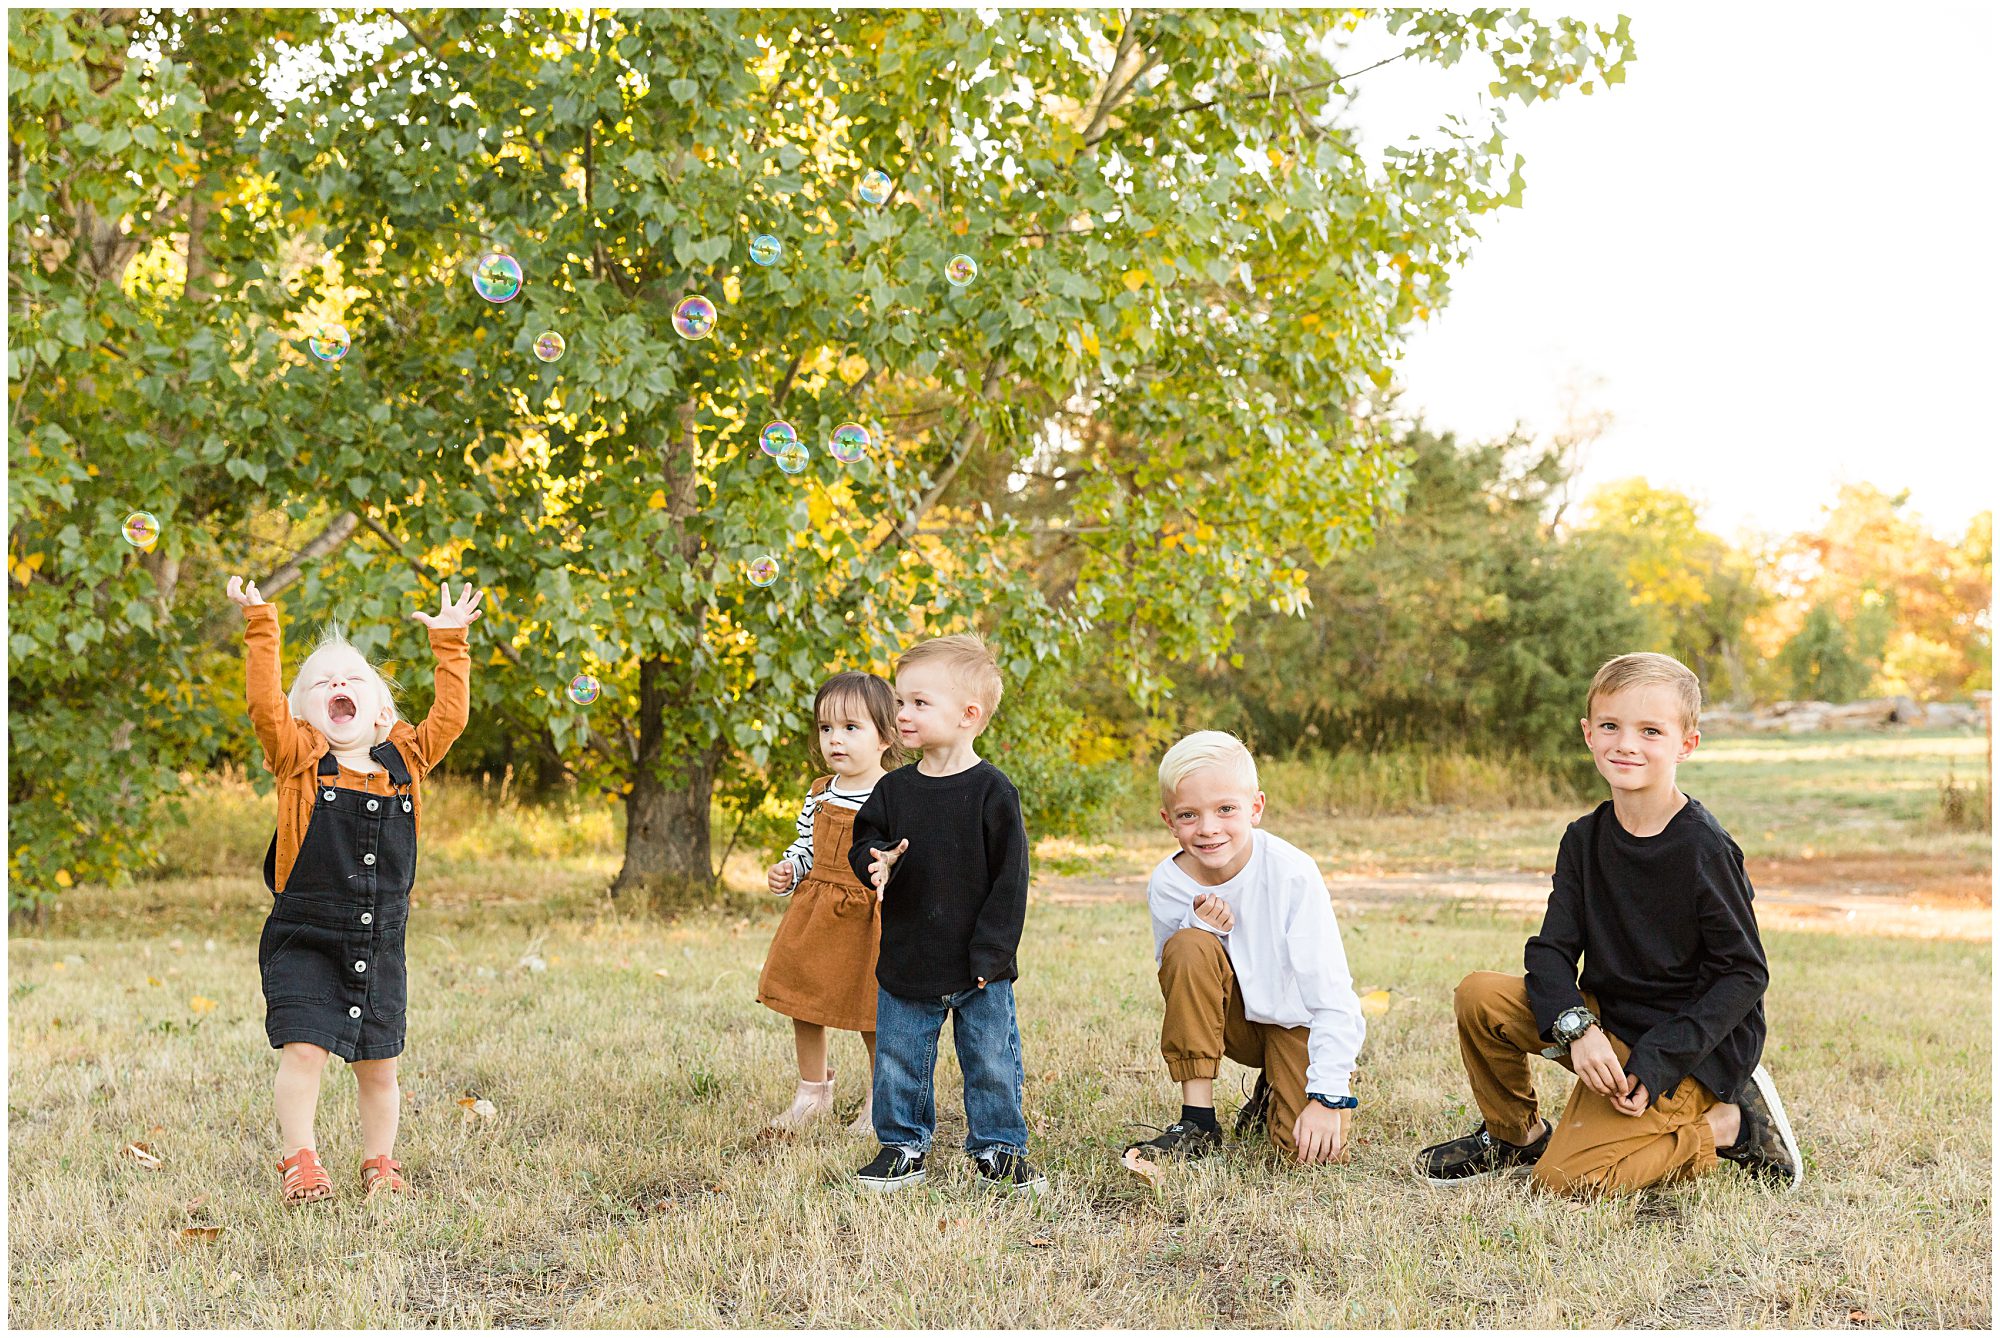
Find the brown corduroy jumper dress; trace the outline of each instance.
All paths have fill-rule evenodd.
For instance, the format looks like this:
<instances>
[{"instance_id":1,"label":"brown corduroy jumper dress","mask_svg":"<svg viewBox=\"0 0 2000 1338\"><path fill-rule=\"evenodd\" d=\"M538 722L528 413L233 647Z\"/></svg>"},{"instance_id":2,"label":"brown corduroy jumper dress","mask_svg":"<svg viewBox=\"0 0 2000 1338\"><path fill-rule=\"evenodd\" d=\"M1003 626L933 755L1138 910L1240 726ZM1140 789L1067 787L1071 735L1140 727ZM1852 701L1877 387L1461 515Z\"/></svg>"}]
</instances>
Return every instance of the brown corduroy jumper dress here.
<instances>
[{"instance_id":1,"label":"brown corduroy jumper dress","mask_svg":"<svg viewBox=\"0 0 2000 1338\"><path fill-rule=\"evenodd\" d=\"M791 894L791 903L774 937L759 979L758 1002L796 1020L844 1030L868 1032L875 1030L880 911L874 890L855 878L848 861L856 811L827 800L815 810L812 842L813 866ZM811 793L820 793L833 779L825 776L814 782Z\"/></svg>"}]
</instances>

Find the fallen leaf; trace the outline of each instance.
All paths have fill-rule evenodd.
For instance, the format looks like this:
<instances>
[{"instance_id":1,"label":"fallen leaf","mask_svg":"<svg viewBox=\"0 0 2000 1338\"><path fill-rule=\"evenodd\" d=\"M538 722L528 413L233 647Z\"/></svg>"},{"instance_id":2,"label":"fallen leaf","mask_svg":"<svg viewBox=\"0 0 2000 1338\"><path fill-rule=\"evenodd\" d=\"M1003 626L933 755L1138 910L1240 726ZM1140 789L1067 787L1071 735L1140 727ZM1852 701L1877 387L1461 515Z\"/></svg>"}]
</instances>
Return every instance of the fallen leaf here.
<instances>
[{"instance_id":1,"label":"fallen leaf","mask_svg":"<svg viewBox=\"0 0 2000 1338\"><path fill-rule=\"evenodd\" d=\"M968 1225L968 1219L963 1217L957 1218L941 1218L939 1222L939 1229L941 1233L946 1233L953 1227L963 1227Z\"/></svg>"},{"instance_id":2,"label":"fallen leaf","mask_svg":"<svg viewBox=\"0 0 2000 1338\"><path fill-rule=\"evenodd\" d=\"M1122 1158L1123 1166L1149 1184L1157 1184L1160 1176L1159 1167L1139 1154L1138 1149L1128 1149Z\"/></svg>"},{"instance_id":3,"label":"fallen leaf","mask_svg":"<svg viewBox=\"0 0 2000 1338\"><path fill-rule=\"evenodd\" d=\"M50 964L52 970L61 971L66 970L66 963L62 961L55 961Z\"/></svg>"},{"instance_id":4,"label":"fallen leaf","mask_svg":"<svg viewBox=\"0 0 2000 1338\"><path fill-rule=\"evenodd\" d=\"M163 987L164 983L160 978L149 975L146 979L146 984L150 987L158 988Z\"/></svg>"},{"instance_id":5,"label":"fallen leaf","mask_svg":"<svg viewBox=\"0 0 2000 1338\"><path fill-rule=\"evenodd\" d=\"M130 1142L121 1151L121 1156L134 1162L144 1169L157 1170L162 1169L163 1163L153 1152L148 1144L141 1142Z\"/></svg>"},{"instance_id":6,"label":"fallen leaf","mask_svg":"<svg viewBox=\"0 0 2000 1338\"><path fill-rule=\"evenodd\" d=\"M184 1206L184 1211L191 1216L210 1202L210 1195L203 1195L187 1202Z\"/></svg>"},{"instance_id":7,"label":"fallen leaf","mask_svg":"<svg viewBox=\"0 0 2000 1338\"><path fill-rule=\"evenodd\" d=\"M164 1126L156 1124L148 1129L148 1137L153 1138L164 1134L166 1131Z\"/></svg>"},{"instance_id":8,"label":"fallen leaf","mask_svg":"<svg viewBox=\"0 0 2000 1338\"><path fill-rule=\"evenodd\" d=\"M220 1226L189 1226L181 1228L180 1235L183 1242L193 1242L212 1243L218 1239L224 1229Z\"/></svg>"},{"instance_id":9,"label":"fallen leaf","mask_svg":"<svg viewBox=\"0 0 2000 1338\"><path fill-rule=\"evenodd\" d=\"M213 1011L216 1006L216 1001L198 995L191 998L189 1007L192 1011L199 1014L203 1014Z\"/></svg>"},{"instance_id":10,"label":"fallen leaf","mask_svg":"<svg viewBox=\"0 0 2000 1338\"><path fill-rule=\"evenodd\" d=\"M1360 1000L1361 1008L1365 1016L1379 1017L1385 1014L1390 1008L1392 997L1389 991L1378 989L1362 996Z\"/></svg>"},{"instance_id":11,"label":"fallen leaf","mask_svg":"<svg viewBox=\"0 0 2000 1338\"><path fill-rule=\"evenodd\" d=\"M1031 1248L1045 1248L1052 1247L1054 1243L1053 1238L1045 1235L1037 1235L1030 1238L1028 1243Z\"/></svg>"},{"instance_id":12,"label":"fallen leaf","mask_svg":"<svg viewBox=\"0 0 2000 1338\"><path fill-rule=\"evenodd\" d=\"M464 1119L468 1124L483 1119L490 1119L497 1116L497 1109L490 1100L469 1096L460 1099L458 1103L466 1112Z\"/></svg>"},{"instance_id":13,"label":"fallen leaf","mask_svg":"<svg viewBox=\"0 0 2000 1338\"><path fill-rule=\"evenodd\" d=\"M1857 1324L1869 1324L1875 1321L1871 1312L1864 1309L1855 1308L1850 1310L1848 1318L1850 1322Z\"/></svg>"},{"instance_id":14,"label":"fallen leaf","mask_svg":"<svg viewBox=\"0 0 2000 1338\"><path fill-rule=\"evenodd\" d=\"M656 968L653 973L658 977L665 979L671 978L670 972L665 968Z\"/></svg>"}]
</instances>

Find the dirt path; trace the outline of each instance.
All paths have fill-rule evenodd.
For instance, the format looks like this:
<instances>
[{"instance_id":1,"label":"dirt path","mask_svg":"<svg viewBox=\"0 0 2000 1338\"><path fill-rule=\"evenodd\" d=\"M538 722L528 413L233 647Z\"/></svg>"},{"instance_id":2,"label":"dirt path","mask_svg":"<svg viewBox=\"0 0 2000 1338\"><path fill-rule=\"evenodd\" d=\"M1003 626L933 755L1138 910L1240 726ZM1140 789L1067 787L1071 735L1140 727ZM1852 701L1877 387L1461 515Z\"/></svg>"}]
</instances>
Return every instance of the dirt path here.
<instances>
[{"instance_id":1,"label":"dirt path","mask_svg":"<svg viewBox=\"0 0 2000 1338\"><path fill-rule=\"evenodd\" d=\"M1844 933L1992 941L1991 873L1970 866L1911 869L1906 862L1871 859L1752 861L1748 870L1755 886L1758 918L1762 926ZM1463 901L1534 914L1547 903L1547 874L1499 870L1450 870L1427 872L1329 877L1327 881L1338 911L1349 914L1395 908L1432 900ZM1037 879L1034 895L1055 905L1107 900L1142 902L1145 895L1146 875Z\"/></svg>"}]
</instances>

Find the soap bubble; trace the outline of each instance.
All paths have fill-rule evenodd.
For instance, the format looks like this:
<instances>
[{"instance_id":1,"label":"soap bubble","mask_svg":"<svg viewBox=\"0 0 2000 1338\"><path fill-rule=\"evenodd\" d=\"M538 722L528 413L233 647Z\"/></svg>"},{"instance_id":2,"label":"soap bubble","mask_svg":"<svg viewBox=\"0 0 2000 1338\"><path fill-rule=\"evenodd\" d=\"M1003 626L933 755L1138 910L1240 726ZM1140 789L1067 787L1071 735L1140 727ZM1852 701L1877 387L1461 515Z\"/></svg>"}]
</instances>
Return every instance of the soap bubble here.
<instances>
[{"instance_id":1,"label":"soap bubble","mask_svg":"<svg viewBox=\"0 0 2000 1338\"><path fill-rule=\"evenodd\" d=\"M854 423L846 423L835 428L830 440L829 453L833 458L843 464L853 464L862 459L873 444L871 434L864 426Z\"/></svg>"},{"instance_id":2,"label":"soap bubble","mask_svg":"<svg viewBox=\"0 0 2000 1338\"><path fill-rule=\"evenodd\" d=\"M707 337L713 330L716 319L716 308L710 300L700 295L692 295L683 299L674 310L672 320L674 328L682 337L692 340Z\"/></svg>"},{"instance_id":3,"label":"soap bubble","mask_svg":"<svg viewBox=\"0 0 2000 1338\"><path fill-rule=\"evenodd\" d=\"M479 260L474 276L475 289L483 299L496 303L506 302L516 296L521 289L523 278L521 267L515 259L503 253L488 253Z\"/></svg>"},{"instance_id":4,"label":"soap bubble","mask_svg":"<svg viewBox=\"0 0 2000 1338\"><path fill-rule=\"evenodd\" d=\"M787 474L795 475L804 471L809 463L809 451L803 442L793 440L780 448L776 455L778 466Z\"/></svg>"},{"instance_id":5,"label":"soap bubble","mask_svg":"<svg viewBox=\"0 0 2000 1338\"><path fill-rule=\"evenodd\" d=\"M945 276L952 285L962 287L970 283L977 274L978 266L972 258L963 254L952 256L945 266Z\"/></svg>"},{"instance_id":6,"label":"soap bubble","mask_svg":"<svg viewBox=\"0 0 2000 1338\"><path fill-rule=\"evenodd\" d=\"M126 541L136 547L150 547L160 535L160 524L151 513L140 511L129 514L122 524L122 534Z\"/></svg>"},{"instance_id":7,"label":"soap bubble","mask_svg":"<svg viewBox=\"0 0 2000 1338\"><path fill-rule=\"evenodd\" d=\"M546 363L551 363L561 358L566 350L566 341L560 333L551 331L544 333L537 338L533 346L535 355L540 360Z\"/></svg>"},{"instance_id":8,"label":"soap bubble","mask_svg":"<svg viewBox=\"0 0 2000 1338\"><path fill-rule=\"evenodd\" d=\"M882 204L889 196L894 183L887 173L877 169L869 172L862 180L859 187L860 198L865 202L872 205Z\"/></svg>"},{"instance_id":9,"label":"soap bubble","mask_svg":"<svg viewBox=\"0 0 2000 1338\"><path fill-rule=\"evenodd\" d=\"M754 559L748 564L747 571L748 578L752 584L761 588L768 587L774 583L779 571L779 565L775 557L764 555Z\"/></svg>"},{"instance_id":10,"label":"soap bubble","mask_svg":"<svg viewBox=\"0 0 2000 1338\"><path fill-rule=\"evenodd\" d=\"M600 681L590 674L579 674L570 680L567 689L568 696L575 704L587 706L595 701L600 693Z\"/></svg>"},{"instance_id":11,"label":"soap bubble","mask_svg":"<svg viewBox=\"0 0 2000 1338\"><path fill-rule=\"evenodd\" d=\"M325 362L337 362L347 354L351 346L348 330L343 325L327 324L319 328L308 340L308 347L314 357Z\"/></svg>"},{"instance_id":12,"label":"soap bubble","mask_svg":"<svg viewBox=\"0 0 2000 1338\"><path fill-rule=\"evenodd\" d=\"M789 422L781 419L775 419L764 426L760 434L760 448L768 455L776 456L787 446L798 441L796 430Z\"/></svg>"},{"instance_id":13,"label":"soap bubble","mask_svg":"<svg viewBox=\"0 0 2000 1338\"><path fill-rule=\"evenodd\" d=\"M782 255L782 244L776 237L769 234L759 234L751 239L749 250L750 260L761 266L773 265Z\"/></svg>"}]
</instances>

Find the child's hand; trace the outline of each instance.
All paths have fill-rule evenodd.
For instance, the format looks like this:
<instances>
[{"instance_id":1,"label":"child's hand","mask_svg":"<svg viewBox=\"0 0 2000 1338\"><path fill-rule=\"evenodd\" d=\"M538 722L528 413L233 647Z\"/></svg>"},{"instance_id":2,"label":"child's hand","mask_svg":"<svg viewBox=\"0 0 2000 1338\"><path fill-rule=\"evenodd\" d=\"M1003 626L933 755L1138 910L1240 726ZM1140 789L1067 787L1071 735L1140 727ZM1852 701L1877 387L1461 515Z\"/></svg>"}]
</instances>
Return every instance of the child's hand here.
<instances>
[{"instance_id":1,"label":"child's hand","mask_svg":"<svg viewBox=\"0 0 2000 1338\"><path fill-rule=\"evenodd\" d=\"M1193 908L1197 917L1216 930L1223 933L1231 932L1233 926L1233 915L1227 903L1219 896L1209 893L1200 893L1195 898Z\"/></svg>"},{"instance_id":2,"label":"child's hand","mask_svg":"<svg viewBox=\"0 0 2000 1338\"><path fill-rule=\"evenodd\" d=\"M1619 1113L1634 1117L1644 1115L1650 1103L1650 1097L1645 1085L1634 1076L1628 1075L1632 1088L1628 1094L1611 1097L1611 1104Z\"/></svg>"},{"instance_id":3,"label":"child's hand","mask_svg":"<svg viewBox=\"0 0 2000 1338\"><path fill-rule=\"evenodd\" d=\"M905 837L893 848L874 850L870 863L870 878L877 895L878 902L882 900L885 888L895 864L907 850L909 843Z\"/></svg>"},{"instance_id":4,"label":"child's hand","mask_svg":"<svg viewBox=\"0 0 2000 1338\"><path fill-rule=\"evenodd\" d=\"M1601 1028L1594 1026L1572 1044L1570 1050L1571 1065L1578 1078L1593 1090L1610 1099L1615 1099L1625 1094L1629 1083L1610 1041Z\"/></svg>"},{"instance_id":5,"label":"child's hand","mask_svg":"<svg viewBox=\"0 0 2000 1338\"><path fill-rule=\"evenodd\" d=\"M484 590L475 591L469 582L464 584L458 602L452 603L449 593L448 580L442 589L440 611L435 615L414 611L411 616L433 630L445 628L466 628L482 614L479 605L483 600Z\"/></svg>"},{"instance_id":6,"label":"child's hand","mask_svg":"<svg viewBox=\"0 0 2000 1338\"><path fill-rule=\"evenodd\" d=\"M227 597L245 609L266 602L258 590L254 580L245 585L243 578L233 575L228 578L226 589Z\"/></svg>"},{"instance_id":7,"label":"child's hand","mask_svg":"<svg viewBox=\"0 0 2000 1338\"><path fill-rule=\"evenodd\" d=\"M788 860L782 860L769 868L767 875L767 885L772 893L783 894L790 890L794 882L795 872L792 863Z\"/></svg>"},{"instance_id":8,"label":"child's hand","mask_svg":"<svg viewBox=\"0 0 2000 1338\"><path fill-rule=\"evenodd\" d=\"M1301 1165L1323 1164L1346 1160L1351 1110L1330 1108L1309 1099L1294 1123L1294 1138L1297 1149L1297 1159Z\"/></svg>"}]
</instances>

